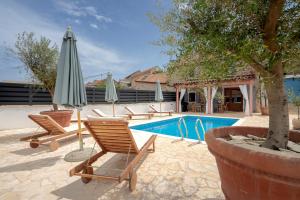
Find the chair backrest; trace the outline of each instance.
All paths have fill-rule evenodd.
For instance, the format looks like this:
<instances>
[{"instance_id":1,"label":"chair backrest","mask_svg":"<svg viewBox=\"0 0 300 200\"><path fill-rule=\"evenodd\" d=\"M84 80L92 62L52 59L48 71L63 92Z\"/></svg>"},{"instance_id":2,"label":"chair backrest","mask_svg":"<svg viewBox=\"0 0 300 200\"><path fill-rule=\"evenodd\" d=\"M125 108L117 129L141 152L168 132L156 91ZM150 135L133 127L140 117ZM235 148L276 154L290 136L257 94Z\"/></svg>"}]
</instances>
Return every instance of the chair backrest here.
<instances>
[{"instance_id":1,"label":"chair backrest","mask_svg":"<svg viewBox=\"0 0 300 200\"><path fill-rule=\"evenodd\" d=\"M133 153L137 154L139 151L131 132L128 126L128 122L121 118L103 118L99 119L95 118L87 118L89 119L83 122L85 126L94 138L104 152L125 153L125 154L129 153Z\"/></svg>"},{"instance_id":2,"label":"chair backrest","mask_svg":"<svg viewBox=\"0 0 300 200\"><path fill-rule=\"evenodd\" d=\"M135 114L135 113L130 107L126 106L125 105L125 109L131 113L131 114Z\"/></svg>"},{"instance_id":3,"label":"chair backrest","mask_svg":"<svg viewBox=\"0 0 300 200\"><path fill-rule=\"evenodd\" d=\"M61 134L65 133L65 131L63 127L61 126L49 116L45 115L28 115L28 117L36 123L47 131L51 134Z\"/></svg>"},{"instance_id":4,"label":"chair backrest","mask_svg":"<svg viewBox=\"0 0 300 200\"><path fill-rule=\"evenodd\" d=\"M155 105L149 105L149 106L153 111L158 112L158 110L153 106Z\"/></svg>"},{"instance_id":5,"label":"chair backrest","mask_svg":"<svg viewBox=\"0 0 300 200\"><path fill-rule=\"evenodd\" d=\"M98 109L93 109L92 111L101 117L104 117L109 116L107 115L100 110Z\"/></svg>"}]
</instances>

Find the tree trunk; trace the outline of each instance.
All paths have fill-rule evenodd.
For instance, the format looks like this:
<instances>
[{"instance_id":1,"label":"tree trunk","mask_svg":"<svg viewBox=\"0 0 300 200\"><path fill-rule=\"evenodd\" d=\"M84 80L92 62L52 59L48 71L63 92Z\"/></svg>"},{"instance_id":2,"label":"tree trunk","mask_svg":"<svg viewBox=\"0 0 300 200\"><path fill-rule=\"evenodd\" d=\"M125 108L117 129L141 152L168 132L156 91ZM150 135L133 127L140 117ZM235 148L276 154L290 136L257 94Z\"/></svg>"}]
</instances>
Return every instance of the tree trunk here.
<instances>
[{"instance_id":1,"label":"tree trunk","mask_svg":"<svg viewBox=\"0 0 300 200\"><path fill-rule=\"evenodd\" d=\"M58 105L56 104L52 104L54 111L58 111Z\"/></svg>"},{"instance_id":2,"label":"tree trunk","mask_svg":"<svg viewBox=\"0 0 300 200\"><path fill-rule=\"evenodd\" d=\"M275 69L277 68L276 76L272 77L272 79L266 81L265 86L268 98L269 106L269 129L267 137L267 141L261 146L268 148L274 149L285 148L287 147L289 127L289 121L288 104L287 97L285 93L284 84L284 79L282 69L282 65L280 62L279 67L275 65Z\"/></svg>"},{"instance_id":3,"label":"tree trunk","mask_svg":"<svg viewBox=\"0 0 300 200\"><path fill-rule=\"evenodd\" d=\"M48 89L49 92L51 96L52 101L53 101L54 93L54 89L52 90ZM52 106L54 111L58 111L58 105L53 103Z\"/></svg>"}]
</instances>

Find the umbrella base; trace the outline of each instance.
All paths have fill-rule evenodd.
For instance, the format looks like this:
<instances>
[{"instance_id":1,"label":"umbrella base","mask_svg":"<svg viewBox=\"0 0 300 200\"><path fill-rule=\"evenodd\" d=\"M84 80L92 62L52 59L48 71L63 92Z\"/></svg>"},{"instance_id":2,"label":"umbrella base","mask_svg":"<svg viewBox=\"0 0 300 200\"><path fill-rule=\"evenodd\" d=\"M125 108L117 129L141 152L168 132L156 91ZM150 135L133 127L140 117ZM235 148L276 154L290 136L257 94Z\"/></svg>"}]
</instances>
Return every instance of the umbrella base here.
<instances>
[{"instance_id":1,"label":"umbrella base","mask_svg":"<svg viewBox=\"0 0 300 200\"><path fill-rule=\"evenodd\" d=\"M79 150L75 150L71 152L66 155L65 154L64 160L67 162L77 162L86 160L97 153L97 151L92 148L84 148L83 150L77 149Z\"/></svg>"}]
</instances>

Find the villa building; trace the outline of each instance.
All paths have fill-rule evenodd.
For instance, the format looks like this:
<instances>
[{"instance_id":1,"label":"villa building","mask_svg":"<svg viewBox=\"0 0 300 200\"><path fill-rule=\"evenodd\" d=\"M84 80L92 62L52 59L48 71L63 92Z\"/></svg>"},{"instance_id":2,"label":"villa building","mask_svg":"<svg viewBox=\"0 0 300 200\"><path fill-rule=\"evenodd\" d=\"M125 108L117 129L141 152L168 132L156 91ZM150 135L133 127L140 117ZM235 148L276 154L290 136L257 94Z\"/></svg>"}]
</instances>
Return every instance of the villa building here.
<instances>
[{"instance_id":1,"label":"villa building","mask_svg":"<svg viewBox=\"0 0 300 200\"><path fill-rule=\"evenodd\" d=\"M167 73L162 71L161 68L157 67L152 67L142 71L137 71L129 75L120 81L120 84L126 88L130 88L138 90L154 90L157 80L159 80L163 91L175 91L174 87L173 86L169 84L168 79Z\"/></svg>"},{"instance_id":2,"label":"villa building","mask_svg":"<svg viewBox=\"0 0 300 200\"><path fill-rule=\"evenodd\" d=\"M256 93L258 82L256 74L250 69L239 71L239 72L222 80L213 80L213 79L204 81L197 79L193 79L182 81L175 81L174 86L176 89L176 108L177 112L191 111L192 112L204 112L208 114L211 114L215 112L233 111L236 112L245 112L246 115L251 115L252 112L256 111ZM218 92L220 96L219 100L215 98Z\"/></svg>"}]
</instances>

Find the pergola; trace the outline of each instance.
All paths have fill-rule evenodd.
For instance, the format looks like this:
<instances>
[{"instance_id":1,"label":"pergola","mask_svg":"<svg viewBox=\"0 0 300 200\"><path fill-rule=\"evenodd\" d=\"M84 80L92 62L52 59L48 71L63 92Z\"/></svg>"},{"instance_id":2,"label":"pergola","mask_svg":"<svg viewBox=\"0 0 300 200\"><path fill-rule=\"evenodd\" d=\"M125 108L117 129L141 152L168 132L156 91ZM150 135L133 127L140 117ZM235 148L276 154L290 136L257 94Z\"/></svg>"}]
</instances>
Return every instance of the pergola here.
<instances>
[{"instance_id":1,"label":"pergola","mask_svg":"<svg viewBox=\"0 0 300 200\"><path fill-rule=\"evenodd\" d=\"M250 70L246 71L243 71L239 73L241 74L230 76L221 80L212 79L208 80L191 79L182 81L177 81L173 84L176 89L176 111L179 112L179 105L180 101L179 97L181 88L182 89L201 88L206 88L207 90L207 97L206 101L208 102L212 102L212 91L214 87L231 88L233 88L243 86L247 86L247 91L249 102L249 114L250 116L253 111L253 102L254 96L253 91L253 87L255 83L256 77L255 73ZM208 108L206 112L208 114L212 113L213 105L210 103L208 103Z\"/></svg>"}]
</instances>

